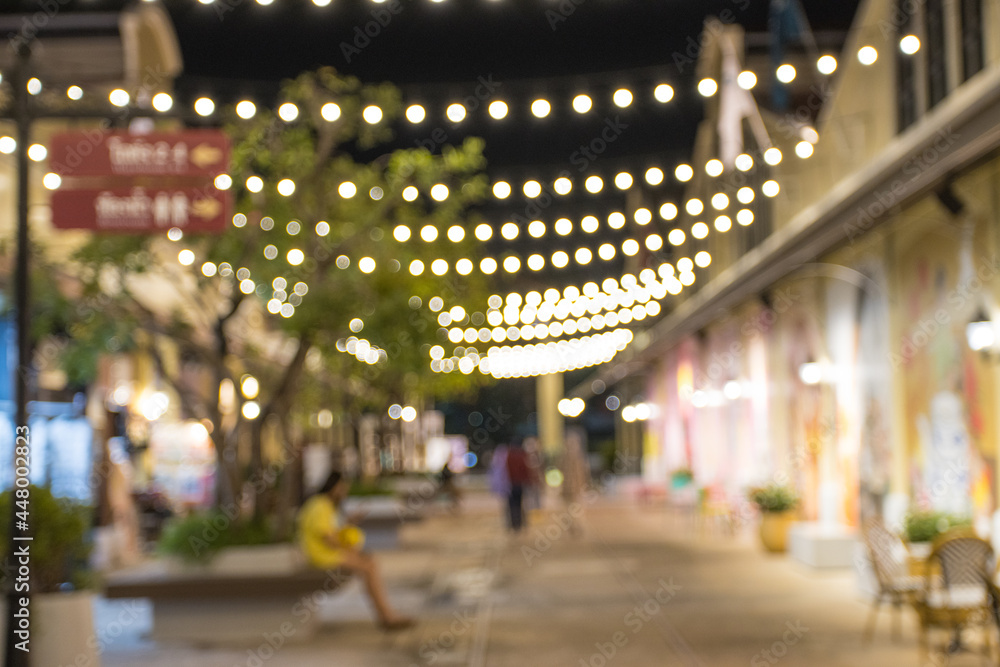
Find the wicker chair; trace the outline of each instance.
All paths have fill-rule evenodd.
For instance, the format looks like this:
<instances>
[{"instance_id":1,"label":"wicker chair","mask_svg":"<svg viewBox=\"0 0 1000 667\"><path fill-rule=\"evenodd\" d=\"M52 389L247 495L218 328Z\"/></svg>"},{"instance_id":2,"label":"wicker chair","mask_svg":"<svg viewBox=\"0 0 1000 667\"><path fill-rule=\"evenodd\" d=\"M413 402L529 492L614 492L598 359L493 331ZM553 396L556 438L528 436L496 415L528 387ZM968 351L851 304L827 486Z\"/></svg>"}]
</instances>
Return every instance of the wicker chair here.
<instances>
[{"instance_id":1,"label":"wicker chair","mask_svg":"<svg viewBox=\"0 0 1000 667\"><path fill-rule=\"evenodd\" d=\"M923 586L923 578L909 575L906 558L907 550L902 540L887 529L880 518L866 520L862 527L862 534L878 585L878 591L873 601L864 636L865 641L870 640L874 632L878 611L884 600L890 601L896 611L893 624L893 638L898 640L900 629L899 617L904 603L909 603Z\"/></svg>"},{"instance_id":2,"label":"wicker chair","mask_svg":"<svg viewBox=\"0 0 1000 667\"><path fill-rule=\"evenodd\" d=\"M943 646L943 652L947 655L963 649L962 631L967 628L980 626L983 630L983 647L985 655L990 656L992 627L994 616L991 601L991 583L995 568L995 558L992 546L969 529L959 529L944 534L935 541L928 563L924 586L913 601L920 620L920 643L925 655L929 650L929 634L932 629L939 628L951 631L951 642Z\"/></svg>"}]
</instances>

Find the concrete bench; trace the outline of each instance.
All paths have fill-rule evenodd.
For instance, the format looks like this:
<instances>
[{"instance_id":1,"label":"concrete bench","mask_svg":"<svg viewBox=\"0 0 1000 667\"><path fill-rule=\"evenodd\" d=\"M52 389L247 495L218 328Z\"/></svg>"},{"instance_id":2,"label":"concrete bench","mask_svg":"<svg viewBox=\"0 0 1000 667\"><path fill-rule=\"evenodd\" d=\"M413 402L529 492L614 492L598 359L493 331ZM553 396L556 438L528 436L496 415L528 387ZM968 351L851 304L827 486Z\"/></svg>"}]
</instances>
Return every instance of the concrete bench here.
<instances>
[{"instance_id":1,"label":"concrete bench","mask_svg":"<svg viewBox=\"0 0 1000 667\"><path fill-rule=\"evenodd\" d=\"M147 598L152 602L153 624L151 638L157 641L181 641L193 643L239 643L267 641L271 644L306 640L314 634L319 624L318 606L327 596L350 580L350 575L341 570L300 569L292 572L238 573L227 575L209 571L172 572L159 570L122 573L108 576L103 592L108 599Z\"/></svg>"},{"instance_id":2,"label":"concrete bench","mask_svg":"<svg viewBox=\"0 0 1000 667\"><path fill-rule=\"evenodd\" d=\"M395 549L398 545L400 529L407 524L422 521L424 517L420 508L395 497L373 496L375 497L349 497L345 502L344 513L348 516L357 515L356 524L366 533L366 549L373 550Z\"/></svg>"}]
</instances>

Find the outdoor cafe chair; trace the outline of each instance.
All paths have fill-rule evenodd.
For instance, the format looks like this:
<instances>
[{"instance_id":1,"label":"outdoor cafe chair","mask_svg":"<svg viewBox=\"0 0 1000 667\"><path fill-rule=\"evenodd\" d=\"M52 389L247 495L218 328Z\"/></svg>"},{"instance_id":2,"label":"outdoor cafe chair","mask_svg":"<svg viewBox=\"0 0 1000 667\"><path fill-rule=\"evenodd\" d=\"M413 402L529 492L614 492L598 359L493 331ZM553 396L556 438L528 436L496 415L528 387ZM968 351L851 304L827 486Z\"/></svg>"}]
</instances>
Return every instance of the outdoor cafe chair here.
<instances>
[{"instance_id":1,"label":"outdoor cafe chair","mask_svg":"<svg viewBox=\"0 0 1000 667\"><path fill-rule=\"evenodd\" d=\"M952 640L943 647L946 656L963 649L962 630L971 627L981 627L983 631L983 648L985 655L990 655L993 618L990 596L995 564L994 552L991 544L979 537L970 529L959 529L947 532L935 540L928 562L923 587L912 600L920 621L920 645L925 655L929 650L930 632L935 628L947 630L951 634Z\"/></svg>"},{"instance_id":2,"label":"outdoor cafe chair","mask_svg":"<svg viewBox=\"0 0 1000 667\"><path fill-rule=\"evenodd\" d=\"M888 600L895 609L893 628L893 638L899 638L900 615L903 604L909 602L923 585L923 578L916 576L911 576L908 571L908 552L901 538L887 529L881 518L875 517L865 521L862 527L862 536L878 585L878 591L873 600L864 636L865 641L870 640L874 632L878 611L883 601Z\"/></svg>"}]
</instances>

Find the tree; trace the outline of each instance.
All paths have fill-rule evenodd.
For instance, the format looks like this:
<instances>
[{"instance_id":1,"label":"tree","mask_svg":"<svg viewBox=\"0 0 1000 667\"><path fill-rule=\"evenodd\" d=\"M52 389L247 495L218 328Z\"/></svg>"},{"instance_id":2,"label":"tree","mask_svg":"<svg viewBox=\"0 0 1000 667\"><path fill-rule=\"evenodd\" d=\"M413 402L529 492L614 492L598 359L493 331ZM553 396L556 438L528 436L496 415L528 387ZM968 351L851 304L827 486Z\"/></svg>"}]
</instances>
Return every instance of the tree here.
<instances>
[{"instance_id":1,"label":"tree","mask_svg":"<svg viewBox=\"0 0 1000 667\"><path fill-rule=\"evenodd\" d=\"M176 391L185 413L210 423L218 461L218 502L233 503L243 482L235 463L241 435L250 421L250 472L261 470L263 430L273 416L287 434L290 412L305 375L334 377L339 389L354 396L358 405L469 387L475 375L430 373L428 348L442 339L435 315L426 306L435 295L451 304L485 300L483 281L471 275L454 279L456 259L474 257L470 206L483 197L487 189L481 140L468 139L459 147L444 146L439 156L419 148L377 153L392 137L387 121L401 111L399 91L389 85L370 86L323 68L301 76L283 86L282 103L295 105L296 118L287 122L270 110L260 110L250 121L233 118L226 128L233 139L232 175L239 212L222 235L152 237L96 236L76 254L85 299L106 299L101 312L113 321L133 324L131 343L146 348L162 377ZM259 381L258 416L239 390L242 378L250 373ZM438 243L415 240L420 229L428 225L438 229ZM371 124L361 117L365 108L378 106L385 120ZM431 259L448 261L448 275L440 277L430 272ZM393 233L403 225L415 238L399 243ZM462 227L463 240L445 240L448 228ZM409 270L413 261L425 262L424 273L415 276ZM218 396L234 393L231 411Z\"/></svg>"}]
</instances>

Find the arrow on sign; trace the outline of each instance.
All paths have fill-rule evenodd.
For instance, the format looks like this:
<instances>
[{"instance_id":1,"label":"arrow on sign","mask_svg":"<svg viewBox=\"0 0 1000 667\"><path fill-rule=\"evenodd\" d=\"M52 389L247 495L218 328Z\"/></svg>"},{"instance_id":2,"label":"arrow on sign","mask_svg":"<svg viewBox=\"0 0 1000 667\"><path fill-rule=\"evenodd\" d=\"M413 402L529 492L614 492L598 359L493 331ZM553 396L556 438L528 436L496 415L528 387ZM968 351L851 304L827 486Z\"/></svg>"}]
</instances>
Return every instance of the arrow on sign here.
<instances>
[{"instance_id":1,"label":"arrow on sign","mask_svg":"<svg viewBox=\"0 0 1000 667\"><path fill-rule=\"evenodd\" d=\"M223 158L223 151L217 147L202 143L194 147L191 152L190 158L192 163L201 168L220 163Z\"/></svg>"},{"instance_id":2,"label":"arrow on sign","mask_svg":"<svg viewBox=\"0 0 1000 667\"><path fill-rule=\"evenodd\" d=\"M190 208L191 214L206 220L212 219L219 215L223 205L215 199L207 198L202 198L191 203Z\"/></svg>"}]
</instances>

